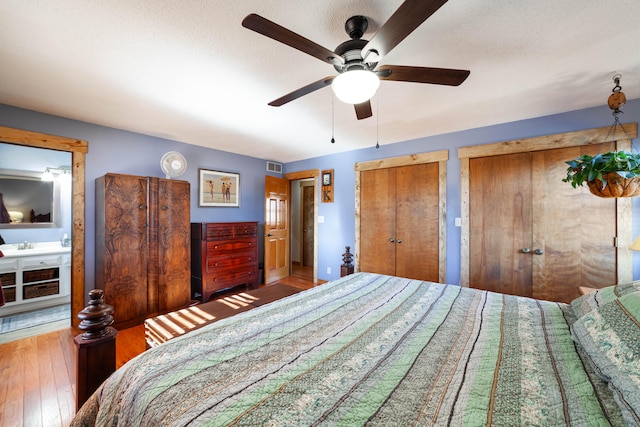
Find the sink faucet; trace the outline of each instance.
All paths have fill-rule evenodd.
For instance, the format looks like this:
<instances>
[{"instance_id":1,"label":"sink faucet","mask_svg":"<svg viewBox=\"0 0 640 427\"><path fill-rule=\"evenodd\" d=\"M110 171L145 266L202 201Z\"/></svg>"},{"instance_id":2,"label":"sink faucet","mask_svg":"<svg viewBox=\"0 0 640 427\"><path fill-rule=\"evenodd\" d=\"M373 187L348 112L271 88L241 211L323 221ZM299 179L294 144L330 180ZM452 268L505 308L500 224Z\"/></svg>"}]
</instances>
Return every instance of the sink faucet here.
<instances>
[{"instance_id":1,"label":"sink faucet","mask_svg":"<svg viewBox=\"0 0 640 427\"><path fill-rule=\"evenodd\" d=\"M33 244L29 243L26 240L23 244L19 244L17 249L20 250L33 249Z\"/></svg>"}]
</instances>

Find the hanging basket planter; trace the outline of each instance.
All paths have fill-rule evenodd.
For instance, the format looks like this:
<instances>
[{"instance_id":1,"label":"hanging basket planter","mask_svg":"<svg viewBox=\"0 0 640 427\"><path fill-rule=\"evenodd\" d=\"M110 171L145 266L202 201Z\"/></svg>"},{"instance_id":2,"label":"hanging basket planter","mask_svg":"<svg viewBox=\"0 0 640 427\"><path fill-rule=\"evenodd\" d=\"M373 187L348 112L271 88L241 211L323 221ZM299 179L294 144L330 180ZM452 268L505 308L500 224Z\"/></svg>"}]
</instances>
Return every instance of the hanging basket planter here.
<instances>
[{"instance_id":1,"label":"hanging basket planter","mask_svg":"<svg viewBox=\"0 0 640 427\"><path fill-rule=\"evenodd\" d=\"M575 188L582 185L586 182L592 194L600 197L609 198L635 197L640 195L640 154L626 151L610 151L593 156L583 155L565 163L569 165L567 174L563 181L570 183ZM618 116L623 112L619 109L626 104L626 97L621 90L620 81L621 75L617 74L613 77L615 85L607 102L609 107L613 112L614 122L605 138L603 147L610 136L610 147L614 148L618 140L616 136L616 129L620 128L623 132L626 139L631 140L630 136L620 122Z\"/></svg>"},{"instance_id":2,"label":"hanging basket planter","mask_svg":"<svg viewBox=\"0 0 640 427\"><path fill-rule=\"evenodd\" d=\"M588 181L587 184L591 193L597 196L605 198L610 198L633 197L640 196L640 177L625 178L616 172L609 172L602 175L602 180L598 179L592 181Z\"/></svg>"},{"instance_id":3,"label":"hanging basket planter","mask_svg":"<svg viewBox=\"0 0 640 427\"><path fill-rule=\"evenodd\" d=\"M594 156L584 155L568 162L567 174L563 181L568 182L575 188L586 183L592 194L601 197L633 197L640 196L640 154L620 151L601 153Z\"/></svg>"}]
</instances>

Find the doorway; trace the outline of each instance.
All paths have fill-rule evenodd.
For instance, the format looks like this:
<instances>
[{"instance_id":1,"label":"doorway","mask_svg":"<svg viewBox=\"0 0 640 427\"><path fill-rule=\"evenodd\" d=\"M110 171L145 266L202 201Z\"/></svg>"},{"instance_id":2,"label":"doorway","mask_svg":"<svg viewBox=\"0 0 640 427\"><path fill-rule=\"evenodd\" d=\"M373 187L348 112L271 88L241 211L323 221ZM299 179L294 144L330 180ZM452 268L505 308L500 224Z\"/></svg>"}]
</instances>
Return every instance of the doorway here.
<instances>
[{"instance_id":1,"label":"doorway","mask_svg":"<svg viewBox=\"0 0 640 427\"><path fill-rule=\"evenodd\" d=\"M315 238L316 234L314 201L316 188L313 179L303 179L291 181L291 267L291 275L295 276L308 280L313 280L313 274L315 263Z\"/></svg>"},{"instance_id":2,"label":"doorway","mask_svg":"<svg viewBox=\"0 0 640 427\"><path fill-rule=\"evenodd\" d=\"M87 141L5 127L0 127L0 141L15 144L71 152L72 156L72 198L73 202L72 211L73 218L71 244L72 248L71 259L71 326L77 326L81 320L75 315L83 309L85 301L85 232L84 228L85 220L84 204L85 196L85 155L88 151L88 145Z\"/></svg>"},{"instance_id":3,"label":"doorway","mask_svg":"<svg viewBox=\"0 0 640 427\"><path fill-rule=\"evenodd\" d=\"M318 284L318 225L317 221L318 213L319 195L318 197L320 171L316 169L289 173L284 174L284 178L290 181L291 206L290 213L290 242L291 240L290 273L293 277L301 274L305 276L305 280L312 280L314 284ZM306 194L306 207L303 202ZM306 221L301 220L305 217ZM303 231L306 227L307 232Z\"/></svg>"}]
</instances>

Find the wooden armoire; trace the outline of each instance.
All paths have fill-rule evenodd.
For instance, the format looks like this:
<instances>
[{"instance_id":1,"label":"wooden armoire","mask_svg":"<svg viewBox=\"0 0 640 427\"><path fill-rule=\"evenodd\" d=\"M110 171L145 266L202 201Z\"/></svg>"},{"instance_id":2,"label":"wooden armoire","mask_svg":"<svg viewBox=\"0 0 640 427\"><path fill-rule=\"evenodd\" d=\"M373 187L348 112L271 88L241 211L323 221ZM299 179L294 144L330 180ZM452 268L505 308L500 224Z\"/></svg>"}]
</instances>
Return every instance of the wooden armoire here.
<instances>
[{"instance_id":1,"label":"wooden armoire","mask_svg":"<svg viewBox=\"0 0 640 427\"><path fill-rule=\"evenodd\" d=\"M472 147L460 148L462 195L462 240L461 279L462 285L504 293L562 302L569 302L579 296L578 286L597 288L631 280L631 199L604 199L591 194L586 186L576 189L561 180L566 176L566 162L584 154L595 155L601 150L609 128L589 130ZM636 136L636 125L624 125L631 138ZM628 150L631 142L619 140L617 149ZM606 152L611 148L608 142Z\"/></svg>"},{"instance_id":2,"label":"wooden armoire","mask_svg":"<svg viewBox=\"0 0 640 427\"><path fill-rule=\"evenodd\" d=\"M186 307L190 302L190 183L185 181L117 174L108 174L96 179L96 191L95 288L104 290L104 302L114 307L115 327L125 328L140 324L148 317Z\"/></svg>"},{"instance_id":3,"label":"wooden armoire","mask_svg":"<svg viewBox=\"0 0 640 427\"><path fill-rule=\"evenodd\" d=\"M445 281L446 226L445 221L446 198L445 194L447 150L394 158L357 163L355 167L356 173L356 238L355 257L356 271L364 271L438 282Z\"/></svg>"}]
</instances>

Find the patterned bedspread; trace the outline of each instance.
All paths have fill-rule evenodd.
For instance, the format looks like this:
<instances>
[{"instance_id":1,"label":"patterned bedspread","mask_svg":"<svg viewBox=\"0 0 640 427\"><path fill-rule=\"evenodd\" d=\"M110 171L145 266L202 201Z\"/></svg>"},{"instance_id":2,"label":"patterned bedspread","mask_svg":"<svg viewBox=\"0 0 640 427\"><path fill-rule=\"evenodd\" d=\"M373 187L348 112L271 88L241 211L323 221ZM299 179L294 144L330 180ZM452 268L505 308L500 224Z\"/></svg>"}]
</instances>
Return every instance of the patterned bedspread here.
<instances>
[{"instance_id":1,"label":"patterned bedspread","mask_svg":"<svg viewBox=\"0 0 640 427\"><path fill-rule=\"evenodd\" d=\"M443 426L519 426L596 426L625 425L610 392L583 361L571 337L569 325L574 319L567 305L395 277L358 273L212 324L143 353L113 374L81 409L72 425L167 426L229 425L248 426L376 425L385 426L434 425Z\"/></svg>"}]
</instances>

